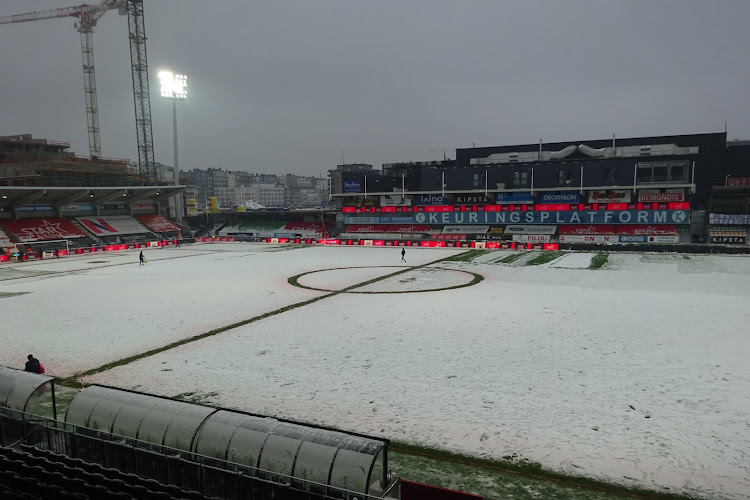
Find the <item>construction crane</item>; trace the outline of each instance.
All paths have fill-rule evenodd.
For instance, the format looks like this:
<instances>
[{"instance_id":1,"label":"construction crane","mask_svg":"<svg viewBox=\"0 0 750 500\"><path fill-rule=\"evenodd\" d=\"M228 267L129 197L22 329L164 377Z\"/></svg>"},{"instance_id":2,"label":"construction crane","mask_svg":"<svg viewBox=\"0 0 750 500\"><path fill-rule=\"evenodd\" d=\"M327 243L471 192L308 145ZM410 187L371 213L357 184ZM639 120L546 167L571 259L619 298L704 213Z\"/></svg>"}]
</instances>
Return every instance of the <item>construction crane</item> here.
<instances>
[{"instance_id":1,"label":"construction crane","mask_svg":"<svg viewBox=\"0 0 750 500\"><path fill-rule=\"evenodd\" d=\"M0 17L0 24L20 23L40 20L71 17L79 19L74 25L81 36L82 58L90 156L96 158L101 157L101 147L93 46L93 33L98 21L107 11L117 9L121 15L128 15L128 21L132 77L139 159L139 166L149 179L152 173L156 182L156 167L154 158L146 48L146 41L143 11L143 0L103 0L97 5L84 4L75 6Z\"/></svg>"}]
</instances>

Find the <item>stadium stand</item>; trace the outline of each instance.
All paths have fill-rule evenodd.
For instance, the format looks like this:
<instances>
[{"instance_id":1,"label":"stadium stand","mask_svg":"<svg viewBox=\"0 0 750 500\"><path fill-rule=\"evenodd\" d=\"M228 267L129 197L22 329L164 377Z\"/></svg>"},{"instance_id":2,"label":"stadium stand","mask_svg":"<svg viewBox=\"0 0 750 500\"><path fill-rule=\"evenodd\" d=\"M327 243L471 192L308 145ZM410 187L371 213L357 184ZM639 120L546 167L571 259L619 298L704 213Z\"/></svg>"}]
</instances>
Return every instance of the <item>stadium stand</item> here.
<instances>
[{"instance_id":1,"label":"stadium stand","mask_svg":"<svg viewBox=\"0 0 750 500\"><path fill-rule=\"evenodd\" d=\"M5 220L0 223L0 227L12 242L16 244L19 252L26 254L40 254L46 251L58 251L68 248L73 249L93 246L97 243L92 237L74 225L69 218L29 218L27 219Z\"/></svg>"},{"instance_id":2,"label":"stadium stand","mask_svg":"<svg viewBox=\"0 0 750 500\"><path fill-rule=\"evenodd\" d=\"M137 215L136 219L154 233L159 234L162 239L170 239L178 237L181 233L182 229L162 215Z\"/></svg>"},{"instance_id":3,"label":"stadium stand","mask_svg":"<svg viewBox=\"0 0 750 500\"><path fill-rule=\"evenodd\" d=\"M207 497L200 493L131 474L65 455L22 444L20 451L9 447L0 447L0 490L3 494L1 498L12 498L55 499L153 499L172 500L170 499L203 500L216 497Z\"/></svg>"},{"instance_id":4,"label":"stadium stand","mask_svg":"<svg viewBox=\"0 0 750 500\"><path fill-rule=\"evenodd\" d=\"M89 232L107 244L126 243L124 244L141 243L145 243L160 239L157 235L150 231L133 217L122 215L116 216L78 217L76 220Z\"/></svg>"}]
</instances>

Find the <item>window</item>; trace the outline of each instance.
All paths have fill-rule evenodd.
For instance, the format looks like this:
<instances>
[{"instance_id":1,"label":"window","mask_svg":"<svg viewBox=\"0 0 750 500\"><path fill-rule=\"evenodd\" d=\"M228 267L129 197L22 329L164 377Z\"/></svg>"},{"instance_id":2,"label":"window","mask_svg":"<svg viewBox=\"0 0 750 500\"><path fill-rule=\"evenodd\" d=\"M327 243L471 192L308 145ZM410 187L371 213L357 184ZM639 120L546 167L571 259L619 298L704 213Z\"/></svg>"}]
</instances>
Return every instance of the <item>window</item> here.
<instances>
[{"instance_id":1,"label":"window","mask_svg":"<svg viewBox=\"0 0 750 500\"><path fill-rule=\"evenodd\" d=\"M558 169L557 174L557 181L558 185L570 185L572 181L572 171L569 167L564 169Z\"/></svg>"},{"instance_id":2,"label":"window","mask_svg":"<svg viewBox=\"0 0 750 500\"><path fill-rule=\"evenodd\" d=\"M602 185L606 185L610 184L611 180L611 169L609 168L604 168L603 170L602 181Z\"/></svg>"},{"instance_id":3,"label":"window","mask_svg":"<svg viewBox=\"0 0 750 500\"><path fill-rule=\"evenodd\" d=\"M474 173L473 176L473 186L474 188L478 188L480 184L479 174L478 173Z\"/></svg>"}]
</instances>

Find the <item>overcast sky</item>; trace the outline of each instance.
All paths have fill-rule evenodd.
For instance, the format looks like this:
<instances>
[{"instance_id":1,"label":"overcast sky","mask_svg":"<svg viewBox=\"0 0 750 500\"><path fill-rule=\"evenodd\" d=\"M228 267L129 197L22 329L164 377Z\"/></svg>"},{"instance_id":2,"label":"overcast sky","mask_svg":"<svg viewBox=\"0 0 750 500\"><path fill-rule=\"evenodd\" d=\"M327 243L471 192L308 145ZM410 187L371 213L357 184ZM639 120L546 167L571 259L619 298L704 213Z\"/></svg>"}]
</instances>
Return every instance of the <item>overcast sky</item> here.
<instances>
[{"instance_id":1,"label":"overcast sky","mask_svg":"<svg viewBox=\"0 0 750 500\"><path fill-rule=\"evenodd\" d=\"M749 0L252 0L145 0L145 13L151 83L151 99L156 161L173 164L171 104L160 98L157 71L166 67L189 76L189 100L178 104L180 169L216 167L257 172L320 175L341 161L341 149L347 162L383 163L442 159L444 149L452 159L455 148L566 140L723 131L727 121L729 138L750 139ZM88 146L79 36L70 18L0 26L0 136L20 133L69 142L77 154L88 155ZM94 39L103 156L137 159L137 153L126 17L110 11L100 20ZM0 16L73 5L77 0L2 0Z\"/></svg>"}]
</instances>

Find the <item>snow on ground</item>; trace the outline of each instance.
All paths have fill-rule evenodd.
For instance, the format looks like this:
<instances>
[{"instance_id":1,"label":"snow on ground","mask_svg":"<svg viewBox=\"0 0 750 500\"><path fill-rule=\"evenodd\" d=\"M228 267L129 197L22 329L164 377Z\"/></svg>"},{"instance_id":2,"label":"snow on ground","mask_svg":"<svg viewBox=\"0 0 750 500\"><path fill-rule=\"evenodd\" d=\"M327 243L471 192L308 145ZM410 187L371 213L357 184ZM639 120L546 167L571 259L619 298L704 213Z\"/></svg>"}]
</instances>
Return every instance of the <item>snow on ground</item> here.
<instances>
[{"instance_id":1,"label":"snow on ground","mask_svg":"<svg viewBox=\"0 0 750 500\"><path fill-rule=\"evenodd\" d=\"M371 280L377 277L396 272L406 269L406 267L390 266L391 267L373 267L351 268L323 270L304 275L298 279L298 283L304 286L323 290L336 291L352 286L356 284Z\"/></svg>"},{"instance_id":2,"label":"snow on ground","mask_svg":"<svg viewBox=\"0 0 750 500\"><path fill-rule=\"evenodd\" d=\"M357 292L369 293L378 292L376 293L391 292L401 293L407 291L428 291L444 289L469 284L474 278L473 274L456 270L437 268L439 267L426 267L417 269L367 285L357 289Z\"/></svg>"},{"instance_id":3,"label":"snow on ground","mask_svg":"<svg viewBox=\"0 0 750 500\"><path fill-rule=\"evenodd\" d=\"M19 366L30 352L41 357L48 371L59 376L66 376L272 311L326 293L292 287L287 284L288 277L313 269L359 265L385 265L397 263L401 258L397 251L388 253L374 248L332 252L323 247L276 247L265 245L236 244L211 245L143 251L149 263L138 266L138 252L109 253L40 262L2 265L6 274L15 269L25 273L44 271L48 274L58 268L62 273L0 281L0 292L29 292L24 295L0 298L2 321L0 325L0 365ZM456 252L449 250L414 250L411 259L418 265ZM383 275L391 273L389 267L378 271ZM92 261L107 261L104 265Z\"/></svg>"},{"instance_id":4,"label":"snow on ground","mask_svg":"<svg viewBox=\"0 0 750 500\"><path fill-rule=\"evenodd\" d=\"M327 425L494 458L515 454L554 469L652 488L701 494L711 498L748 498L750 479L750 339L747 335L750 261L749 257L610 254L610 265L601 270L452 262L443 262L428 269L464 269L484 275L485 280L474 286L441 292L386 294L340 294L98 374L87 380L171 396L186 392L215 395L218 405ZM55 350L82 358L78 364L92 367L186 334L175 322L222 325L278 307L325 294L291 287L285 279L308 270L367 265L397 266L400 257L395 249L331 247L273 251L238 245L233 251L165 261L139 269L135 264L54 277L0 282L0 291L31 291L28 295L0 299L3 315L1 364L18 365L32 351L45 363ZM454 272L414 271L367 286L392 289L430 279L450 284ZM410 249L409 264L423 264L450 255L446 249ZM359 280L359 270L336 274L340 284ZM123 313L153 303L160 305L147 315ZM46 333L69 320L75 327ZM88 313L93 308L109 322ZM395 270L383 267L382 277Z\"/></svg>"},{"instance_id":5,"label":"snow on ground","mask_svg":"<svg viewBox=\"0 0 750 500\"><path fill-rule=\"evenodd\" d=\"M596 254L590 253L572 253L564 256L560 259L558 259L549 264L549 267L556 268L585 269L590 266L592 257Z\"/></svg>"}]
</instances>

